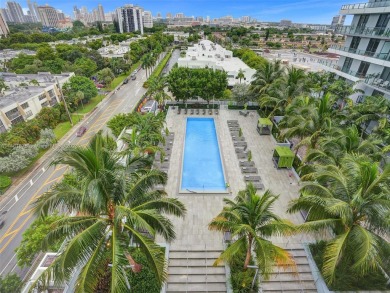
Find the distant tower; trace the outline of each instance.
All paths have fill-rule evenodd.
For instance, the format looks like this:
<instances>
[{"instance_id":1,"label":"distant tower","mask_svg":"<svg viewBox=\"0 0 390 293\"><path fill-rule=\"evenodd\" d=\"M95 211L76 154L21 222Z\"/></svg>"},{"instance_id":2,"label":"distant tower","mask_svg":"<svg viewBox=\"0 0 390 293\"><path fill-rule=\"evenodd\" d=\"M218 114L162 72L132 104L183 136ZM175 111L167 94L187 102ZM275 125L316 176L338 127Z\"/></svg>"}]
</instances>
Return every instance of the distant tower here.
<instances>
[{"instance_id":1,"label":"distant tower","mask_svg":"<svg viewBox=\"0 0 390 293\"><path fill-rule=\"evenodd\" d=\"M151 28L153 27L153 23L152 14L150 11L144 11L143 14L143 26L147 28Z\"/></svg>"},{"instance_id":2,"label":"distant tower","mask_svg":"<svg viewBox=\"0 0 390 293\"><path fill-rule=\"evenodd\" d=\"M116 10L116 17L118 21L120 33L128 32L132 32L139 31L142 35L143 33L142 8L137 6L131 5L126 5L122 7L121 7Z\"/></svg>"},{"instance_id":3,"label":"distant tower","mask_svg":"<svg viewBox=\"0 0 390 293\"><path fill-rule=\"evenodd\" d=\"M98 6L98 15L99 19L97 20L101 21L105 21L105 16L103 7L100 3Z\"/></svg>"},{"instance_id":4,"label":"distant tower","mask_svg":"<svg viewBox=\"0 0 390 293\"><path fill-rule=\"evenodd\" d=\"M7 3L7 7L10 14L12 18L13 22L17 23L21 23L25 22L23 11L19 3L10 1L8 2Z\"/></svg>"},{"instance_id":5,"label":"distant tower","mask_svg":"<svg viewBox=\"0 0 390 293\"><path fill-rule=\"evenodd\" d=\"M0 14L0 35L3 36L7 36L9 34L9 30L8 26L1 13Z\"/></svg>"}]
</instances>

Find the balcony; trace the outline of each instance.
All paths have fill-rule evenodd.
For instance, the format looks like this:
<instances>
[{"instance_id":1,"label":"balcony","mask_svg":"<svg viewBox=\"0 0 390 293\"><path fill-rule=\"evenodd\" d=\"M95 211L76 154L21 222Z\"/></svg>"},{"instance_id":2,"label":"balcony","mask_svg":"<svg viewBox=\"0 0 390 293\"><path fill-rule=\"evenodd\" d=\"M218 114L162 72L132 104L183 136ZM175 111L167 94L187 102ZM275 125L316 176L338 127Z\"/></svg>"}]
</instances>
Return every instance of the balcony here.
<instances>
[{"instance_id":1,"label":"balcony","mask_svg":"<svg viewBox=\"0 0 390 293\"><path fill-rule=\"evenodd\" d=\"M364 81L364 83L373 88L386 93L386 94L390 94L390 81L380 79L380 78L374 76L376 75L368 75Z\"/></svg>"},{"instance_id":2,"label":"balcony","mask_svg":"<svg viewBox=\"0 0 390 293\"><path fill-rule=\"evenodd\" d=\"M379 13L383 13L390 12L390 1L381 1L377 2L372 2L364 3L350 4L342 5L340 12L340 14L364 14Z\"/></svg>"},{"instance_id":3,"label":"balcony","mask_svg":"<svg viewBox=\"0 0 390 293\"><path fill-rule=\"evenodd\" d=\"M331 50L347 52L348 53L357 54L362 56L369 57L382 60L385 61L390 61L390 52L384 53L378 53L362 50L345 47L338 45L332 45L329 49ZM338 53L336 52L335 52L336 54ZM382 65L384 64L379 64Z\"/></svg>"},{"instance_id":4,"label":"balcony","mask_svg":"<svg viewBox=\"0 0 390 293\"><path fill-rule=\"evenodd\" d=\"M343 68L341 68L337 63L329 62L331 61L320 60L319 62L325 69L326 70L334 73L345 78L354 82L360 81L361 80L365 78L365 75L358 72Z\"/></svg>"},{"instance_id":5,"label":"balcony","mask_svg":"<svg viewBox=\"0 0 390 293\"><path fill-rule=\"evenodd\" d=\"M388 28L372 27L362 27L346 26L342 26L336 28L335 32L339 34L355 36L363 36L379 38L384 38L386 39L390 37L390 29Z\"/></svg>"}]
</instances>

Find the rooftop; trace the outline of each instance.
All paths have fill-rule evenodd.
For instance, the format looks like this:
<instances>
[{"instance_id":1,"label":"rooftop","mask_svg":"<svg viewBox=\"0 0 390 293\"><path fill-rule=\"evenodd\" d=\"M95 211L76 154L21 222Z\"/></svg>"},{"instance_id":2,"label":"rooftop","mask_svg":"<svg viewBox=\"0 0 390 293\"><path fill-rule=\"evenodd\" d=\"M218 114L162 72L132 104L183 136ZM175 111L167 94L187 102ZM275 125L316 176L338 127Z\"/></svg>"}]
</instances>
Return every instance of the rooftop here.
<instances>
[{"instance_id":1,"label":"rooftop","mask_svg":"<svg viewBox=\"0 0 390 293\"><path fill-rule=\"evenodd\" d=\"M38 94L43 92L45 88L52 85L56 83L56 78L61 85L69 78L74 74L72 73L51 74L50 72L40 72L36 74L20 74L5 72L0 72L0 79L4 80L9 89L5 91L3 96L0 96L0 108L6 107L15 103L22 103L37 95ZM37 84L31 83L32 79L38 82ZM19 84L23 84L22 86Z\"/></svg>"}]
</instances>

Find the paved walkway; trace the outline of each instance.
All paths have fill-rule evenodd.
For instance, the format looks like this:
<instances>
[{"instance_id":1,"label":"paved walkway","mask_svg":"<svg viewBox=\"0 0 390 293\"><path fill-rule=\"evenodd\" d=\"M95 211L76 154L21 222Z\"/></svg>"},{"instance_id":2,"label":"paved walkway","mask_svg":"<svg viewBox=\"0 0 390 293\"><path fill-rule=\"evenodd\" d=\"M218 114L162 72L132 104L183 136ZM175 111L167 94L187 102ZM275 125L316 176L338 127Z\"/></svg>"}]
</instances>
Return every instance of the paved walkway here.
<instances>
[{"instance_id":1,"label":"paved walkway","mask_svg":"<svg viewBox=\"0 0 390 293\"><path fill-rule=\"evenodd\" d=\"M189 115L179 114L173 110L169 110L166 119L167 126L170 131L175 133L175 138L173 146L171 159L166 190L170 197L178 197L186 206L188 215L183 219L172 218L177 236L175 241L171 245L171 249L178 249L186 247L188 249L222 249L222 234L208 230L208 223L223 209L223 197L234 198L238 191L246 188L227 124L227 120L238 120L249 149L252 151L252 158L255 163L266 189L280 195L274 206L274 210L276 214L297 224L302 223L304 218L299 214L287 214L286 210L290 201L298 196L299 187L298 182L289 170L277 170L272 161L272 156L276 143L271 136L260 136L256 130L256 124L259 117L255 110L246 117L239 115L239 111L229 110L221 110L219 115L214 115L225 173L226 180L230 185L229 193L223 194L179 194L179 189L181 174L181 168L185 130L185 120ZM294 237L273 239L276 243L287 245L287 243L298 243L309 240L304 236L299 235ZM208 115L191 115L201 117L211 117Z\"/></svg>"}]
</instances>

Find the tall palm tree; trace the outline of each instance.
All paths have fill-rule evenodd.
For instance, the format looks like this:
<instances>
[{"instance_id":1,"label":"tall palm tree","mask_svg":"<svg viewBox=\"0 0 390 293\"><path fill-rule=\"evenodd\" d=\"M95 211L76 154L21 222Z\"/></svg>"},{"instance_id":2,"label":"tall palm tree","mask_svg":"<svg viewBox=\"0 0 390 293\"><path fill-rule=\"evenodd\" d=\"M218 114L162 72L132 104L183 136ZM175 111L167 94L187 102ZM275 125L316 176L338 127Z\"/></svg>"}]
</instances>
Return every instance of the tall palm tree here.
<instances>
[{"instance_id":1,"label":"tall palm tree","mask_svg":"<svg viewBox=\"0 0 390 293\"><path fill-rule=\"evenodd\" d=\"M230 231L234 239L233 243L221 254L214 264L217 265L222 261L230 262L240 253L246 250L246 257L243 266L243 270L247 269L251 259L252 251L255 253L255 261L259 267L261 273L266 279L270 274L274 266L294 267L294 262L289 253L283 249L275 245L268 239L275 235L287 235L294 231L292 224L285 220L280 219L277 215L272 212L272 206L279 197L274 195L268 190L262 195L256 194L256 188L250 183L245 190L240 191L234 201L226 198L224 200L226 205L218 216L212 220L209 225L209 229L223 232Z\"/></svg>"},{"instance_id":2,"label":"tall palm tree","mask_svg":"<svg viewBox=\"0 0 390 293\"><path fill-rule=\"evenodd\" d=\"M135 244L142 250L159 280L163 281L166 277L164 254L153 239L157 233L169 242L175 238L172 222L164 215L184 216L185 208L181 202L176 199L166 197L164 192L154 190L154 184L166 184L166 175L162 172L145 168L147 164L143 158L129 157L127 166L123 166L119 163L120 157L110 146L109 140L105 138L100 133L95 136L87 147L71 147L62 150L52 164L63 164L73 168L78 177L78 182L74 184L63 182L54 186L52 190L41 196L34 204L35 212L42 217L56 211L73 211L77 214L68 215L52 224L52 230L47 236L47 242L51 242L66 236L63 248L56 259L38 280L48 282L52 277L56 283L68 282L73 276L77 277L75 292L94 292L103 280L108 284L110 292L128 292L127 281L129 263L135 272L140 268L132 259L129 248Z\"/></svg>"},{"instance_id":3,"label":"tall palm tree","mask_svg":"<svg viewBox=\"0 0 390 293\"><path fill-rule=\"evenodd\" d=\"M272 62L267 62L264 64L262 64L253 77L253 80L251 84L251 91L259 97L267 93L270 88L282 78L284 74L284 70L281 64L281 60L276 60Z\"/></svg>"},{"instance_id":4,"label":"tall palm tree","mask_svg":"<svg viewBox=\"0 0 390 293\"><path fill-rule=\"evenodd\" d=\"M149 92L156 101L158 101L160 108L162 108L165 103L165 100L170 99L170 97L165 91L165 89L168 85L167 78L164 76L158 76L150 79L148 83Z\"/></svg>"},{"instance_id":5,"label":"tall palm tree","mask_svg":"<svg viewBox=\"0 0 390 293\"><path fill-rule=\"evenodd\" d=\"M241 82L241 80L245 78L245 75L243 70L241 69L240 68L237 75L237 79L238 77L240 84Z\"/></svg>"},{"instance_id":6,"label":"tall palm tree","mask_svg":"<svg viewBox=\"0 0 390 293\"><path fill-rule=\"evenodd\" d=\"M386 256L383 248L390 249L390 244L385 239L390 236L390 224L389 220L390 210L390 165L386 166L382 173L378 164L363 156L353 155L347 155L341 162L340 167L335 165L329 165L317 171L313 176L312 181L305 183L301 190L301 197L292 201L288 211L293 212L304 210L308 213L306 222L299 227L300 231L317 233L322 230L332 231L334 236L330 239L326 239L326 245L323 257L324 261L321 270L327 283L332 284L335 280L338 264L345 263L359 276L363 276L369 271L379 270Z\"/></svg>"},{"instance_id":7,"label":"tall palm tree","mask_svg":"<svg viewBox=\"0 0 390 293\"><path fill-rule=\"evenodd\" d=\"M154 57L150 54L147 54L143 56L141 60L141 66L146 72L147 79L150 74L150 70L154 63L153 58Z\"/></svg>"}]
</instances>

